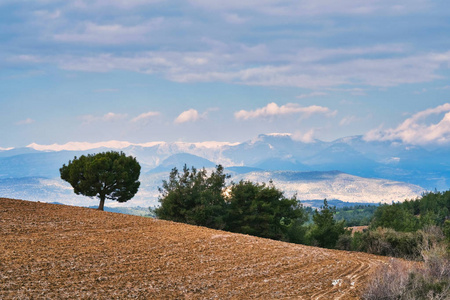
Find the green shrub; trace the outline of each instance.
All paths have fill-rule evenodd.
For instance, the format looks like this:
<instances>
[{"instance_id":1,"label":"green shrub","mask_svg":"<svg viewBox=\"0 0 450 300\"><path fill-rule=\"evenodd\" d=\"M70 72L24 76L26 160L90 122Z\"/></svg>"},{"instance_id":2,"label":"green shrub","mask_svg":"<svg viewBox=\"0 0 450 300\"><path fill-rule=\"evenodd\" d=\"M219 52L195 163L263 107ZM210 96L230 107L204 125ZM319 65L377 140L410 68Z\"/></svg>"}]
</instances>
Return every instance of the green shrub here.
<instances>
[{"instance_id":1,"label":"green shrub","mask_svg":"<svg viewBox=\"0 0 450 300\"><path fill-rule=\"evenodd\" d=\"M351 235L349 234L343 234L339 236L339 237L336 244L336 248L340 250L345 250L349 251L353 250L353 239Z\"/></svg>"},{"instance_id":2,"label":"green shrub","mask_svg":"<svg viewBox=\"0 0 450 300\"><path fill-rule=\"evenodd\" d=\"M389 228L378 228L375 230L367 231L360 236L359 248L357 250L379 255L416 259L420 256L421 235L417 233L403 232L398 232Z\"/></svg>"}]
</instances>

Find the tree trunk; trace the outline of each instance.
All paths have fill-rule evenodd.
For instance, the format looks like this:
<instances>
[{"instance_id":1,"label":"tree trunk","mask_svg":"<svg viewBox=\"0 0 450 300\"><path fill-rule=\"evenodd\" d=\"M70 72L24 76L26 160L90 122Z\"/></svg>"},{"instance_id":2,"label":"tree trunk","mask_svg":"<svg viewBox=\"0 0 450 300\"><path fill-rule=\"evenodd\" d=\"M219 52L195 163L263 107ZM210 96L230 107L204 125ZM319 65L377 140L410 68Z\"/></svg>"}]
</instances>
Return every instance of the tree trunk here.
<instances>
[{"instance_id":1,"label":"tree trunk","mask_svg":"<svg viewBox=\"0 0 450 300\"><path fill-rule=\"evenodd\" d=\"M100 201L98 209L99 210L103 211L104 210L104 206L105 200L106 197L101 195L100 197Z\"/></svg>"}]
</instances>

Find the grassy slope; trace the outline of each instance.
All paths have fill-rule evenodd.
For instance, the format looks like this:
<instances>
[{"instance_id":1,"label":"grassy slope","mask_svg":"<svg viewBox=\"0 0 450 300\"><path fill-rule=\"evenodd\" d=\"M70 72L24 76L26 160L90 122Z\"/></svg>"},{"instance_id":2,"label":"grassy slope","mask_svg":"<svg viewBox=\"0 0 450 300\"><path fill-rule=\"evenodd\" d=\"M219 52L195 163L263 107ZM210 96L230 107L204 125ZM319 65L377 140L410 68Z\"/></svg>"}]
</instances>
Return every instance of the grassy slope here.
<instances>
[{"instance_id":1,"label":"grassy slope","mask_svg":"<svg viewBox=\"0 0 450 300\"><path fill-rule=\"evenodd\" d=\"M297 245L170 222L141 217L97 211L93 209L7 199L0 199L0 298L102 298L106 299L130 297L151 298L263 298L346 299L356 299L374 267L386 261L386 258L360 253L330 250ZM337 285L332 285L333 280L339 280Z\"/></svg>"}]
</instances>

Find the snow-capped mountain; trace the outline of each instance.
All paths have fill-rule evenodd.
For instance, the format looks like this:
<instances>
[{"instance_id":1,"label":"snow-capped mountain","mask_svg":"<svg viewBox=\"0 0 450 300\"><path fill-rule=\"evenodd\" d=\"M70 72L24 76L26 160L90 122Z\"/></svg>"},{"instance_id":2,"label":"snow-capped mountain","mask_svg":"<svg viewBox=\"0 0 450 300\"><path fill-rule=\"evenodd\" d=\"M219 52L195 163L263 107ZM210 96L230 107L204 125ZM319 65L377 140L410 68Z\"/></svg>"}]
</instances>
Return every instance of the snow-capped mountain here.
<instances>
[{"instance_id":1,"label":"snow-capped mountain","mask_svg":"<svg viewBox=\"0 0 450 300\"><path fill-rule=\"evenodd\" d=\"M307 143L296 140L291 134L262 134L254 139L240 143L212 142L195 143L173 142L134 143L113 141L102 143L70 143L63 145L42 145L32 144L24 148L8 149L0 150L0 193L2 185L8 185L11 192L11 180L23 178L46 178L46 180L59 180L59 168L75 156L109 150L119 150L136 157L142 166L143 194L146 190L154 203L156 189L172 167L180 168L185 164L199 168L221 164L235 176L235 180L258 177L257 181L280 180L279 187L287 192L297 191L299 196L318 199L324 198L351 201L399 201L419 195L424 189L433 190L448 190L450 182L450 151L446 149L430 149L393 142L382 142L366 141L362 135L343 138L330 142L317 140ZM319 185L310 181L302 182L299 177L314 174L309 172L319 171L326 173L334 170L340 171L335 175L321 180ZM288 180L280 174L291 174L295 180ZM284 173L279 171L290 171L295 173Z\"/></svg>"},{"instance_id":2,"label":"snow-capped mountain","mask_svg":"<svg viewBox=\"0 0 450 300\"><path fill-rule=\"evenodd\" d=\"M276 187L285 192L286 195L291 196L295 194L298 200L311 200L336 199L347 202L372 203L389 203L401 201L408 199L414 199L423 193L424 189L419 186L405 183L382 179L364 178L336 171L320 172L316 171L310 172L276 171L259 171L234 176L233 180L249 180L253 182L267 182L272 181Z\"/></svg>"},{"instance_id":3,"label":"snow-capped mountain","mask_svg":"<svg viewBox=\"0 0 450 300\"><path fill-rule=\"evenodd\" d=\"M299 200L322 200L326 198L330 200L336 199L347 202L368 203L388 203L402 201L406 199L414 199L422 194L425 190L418 186L406 183L382 179L376 179L364 178L336 171L322 172L268 171L256 171L240 174L232 170L226 169L226 173L232 175L229 181L249 180L253 182L264 183L271 181L279 189L285 192L286 197L296 195ZM74 194L70 185L58 178L26 177L19 178L0 179L0 197L23 199L46 202L58 202L73 205L98 205L98 200ZM141 174L140 180L141 184L139 191L133 199L123 204L112 201L107 205L112 206L157 206L159 193L158 187L162 185L162 180L167 180L169 176L169 170L158 173Z\"/></svg>"}]
</instances>

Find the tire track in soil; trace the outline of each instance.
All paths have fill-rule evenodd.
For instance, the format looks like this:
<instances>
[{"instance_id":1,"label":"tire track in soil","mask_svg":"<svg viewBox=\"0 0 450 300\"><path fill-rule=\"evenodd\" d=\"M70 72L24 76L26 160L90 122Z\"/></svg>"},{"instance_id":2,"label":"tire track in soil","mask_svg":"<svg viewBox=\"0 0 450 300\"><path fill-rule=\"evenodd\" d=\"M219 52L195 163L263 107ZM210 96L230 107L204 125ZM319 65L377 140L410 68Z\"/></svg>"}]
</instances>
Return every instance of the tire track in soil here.
<instances>
[{"instance_id":1,"label":"tire track in soil","mask_svg":"<svg viewBox=\"0 0 450 300\"><path fill-rule=\"evenodd\" d=\"M356 287L361 284L360 280L364 277L368 277L371 270L373 270L378 266L386 261L385 259L376 260L365 258L361 259L358 254L360 253L349 252L349 255L352 255L354 257L353 262L355 262L356 266L346 270L342 273L336 275L334 281L334 285L330 290L326 291L321 291L312 295L310 299L347 299L348 295L352 292L356 292Z\"/></svg>"}]
</instances>

